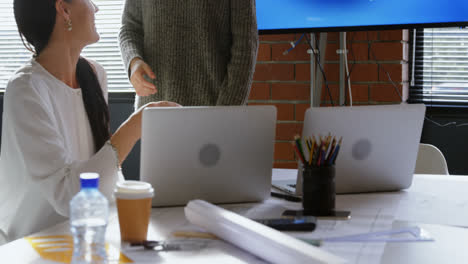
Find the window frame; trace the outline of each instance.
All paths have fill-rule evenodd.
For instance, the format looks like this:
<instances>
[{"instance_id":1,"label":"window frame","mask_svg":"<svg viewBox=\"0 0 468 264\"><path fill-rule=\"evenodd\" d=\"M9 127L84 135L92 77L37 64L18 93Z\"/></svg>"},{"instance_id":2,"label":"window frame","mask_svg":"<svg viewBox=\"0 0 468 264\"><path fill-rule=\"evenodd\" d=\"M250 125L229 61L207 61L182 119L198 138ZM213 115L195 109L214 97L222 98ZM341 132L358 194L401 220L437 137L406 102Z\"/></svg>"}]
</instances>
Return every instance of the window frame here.
<instances>
[{"instance_id":1,"label":"window frame","mask_svg":"<svg viewBox=\"0 0 468 264\"><path fill-rule=\"evenodd\" d=\"M118 34L121 24L121 17L125 0L92 0L100 8L96 15L96 26L100 37L99 41L84 48L81 54L85 57L96 61L103 66L107 74L107 82L109 95L114 94L117 99L135 97L135 91L128 79L128 74L126 70L120 53L120 49L118 41ZM27 62L32 57L32 53L25 48L21 41L14 19L12 7L13 7L13 0L0 0L0 5L3 9L3 19L0 17L0 48L4 49L3 55L0 51L0 59L7 62L0 63L0 82L0 93L4 93L9 79L16 70ZM100 51L100 55L94 56L89 54L95 54ZM2 38L9 35L9 38ZM13 60L8 61L9 57ZM101 24L100 21L106 21ZM7 51L10 48L11 52Z\"/></svg>"},{"instance_id":2,"label":"window frame","mask_svg":"<svg viewBox=\"0 0 468 264\"><path fill-rule=\"evenodd\" d=\"M419 80L416 71L417 67L421 68L425 62L418 62L418 60L424 53L424 47L423 43L424 39L418 39L417 36L423 32L425 28L410 29L410 34L409 43L410 47L409 58L409 88L408 103L423 103L426 105L427 113L439 116L444 115L455 116L453 115L468 116L468 71L466 71L466 83L465 102L451 102L450 100L438 102L431 102L432 95L428 95L424 96L424 93L421 89L421 83L416 84L417 82L421 82L421 77ZM466 63L468 63L468 50L466 54L467 59ZM466 32L468 35L468 28ZM437 98L437 95L433 96ZM433 28L437 30L438 28Z\"/></svg>"}]
</instances>

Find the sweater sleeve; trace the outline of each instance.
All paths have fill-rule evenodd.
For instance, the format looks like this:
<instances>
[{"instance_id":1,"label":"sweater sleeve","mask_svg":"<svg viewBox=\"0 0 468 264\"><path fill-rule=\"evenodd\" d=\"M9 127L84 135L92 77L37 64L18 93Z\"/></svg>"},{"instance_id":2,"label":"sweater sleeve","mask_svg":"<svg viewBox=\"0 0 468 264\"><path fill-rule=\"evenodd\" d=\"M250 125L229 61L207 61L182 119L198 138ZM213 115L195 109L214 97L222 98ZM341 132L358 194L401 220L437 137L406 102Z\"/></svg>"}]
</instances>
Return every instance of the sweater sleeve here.
<instances>
[{"instance_id":1,"label":"sweater sleeve","mask_svg":"<svg viewBox=\"0 0 468 264\"><path fill-rule=\"evenodd\" d=\"M115 152L110 144L106 144L96 153L87 160L80 160L72 159L68 154L63 135L61 134L50 103L36 91L30 81L22 79L17 79L9 84L5 96L4 115L8 115L8 125L11 132L10 145L14 146L11 150L16 157L17 162L23 166L23 170L29 179L35 183L43 196L59 214L65 216L69 216L69 201L80 189L80 182L79 175L83 172L97 172L100 176L100 191L112 202L112 192L118 179L118 160Z\"/></svg>"},{"instance_id":2,"label":"sweater sleeve","mask_svg":"<svg viewBox=\"0 0 468 264\"><path fill-rule=\"evenodd\" d=\"M231 58L227 68L227 75L223 82L222 88L217 101L217 105L235 105L246 104L250 92L256 61L258 45L258 32L256 18L255 0L231 0L231 25L232 37Z\"/></svg>"},{"instance_id":3,"label":"sweater sleeve","mask_svg":"<svg viewBox=\"0 0 468 264\"><path fill-rule=\"evenodd\" d=\"M143 46L144 36L142 16L142 0L126 0L122 16L122 25L119 32L119 41L121 53L125 68L127 71L129 77L130 75L130 62L136 57L143 58Z\"/></svg>"}]
</instances>

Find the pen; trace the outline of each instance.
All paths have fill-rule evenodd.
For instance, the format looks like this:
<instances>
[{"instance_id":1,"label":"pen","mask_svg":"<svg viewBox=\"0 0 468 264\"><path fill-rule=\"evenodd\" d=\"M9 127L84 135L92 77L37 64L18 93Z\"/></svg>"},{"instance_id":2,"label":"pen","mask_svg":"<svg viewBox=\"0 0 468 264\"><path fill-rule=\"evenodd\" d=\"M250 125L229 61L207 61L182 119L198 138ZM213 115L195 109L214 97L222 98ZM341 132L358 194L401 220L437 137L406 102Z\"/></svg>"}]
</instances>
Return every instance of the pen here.
<instances>
[{"instance_id":1,"label":"pen","mask_svg":"<svg viewBox=\"0 0 468 264\"><path fill-rule=\"evenodd\" d=\"M323 243L322 240L314 239L298 238L301 240L305 242L314 246L318 247L322 246Z\"/></svg>"},{"instance_id":2,"label":"pen","mask_svg":"<svg viewBox=\"0 0 468 264\"><path fill-rule=\"evenodd\" d=\"M278 190L294 196L295 194L295 192L288 189L284 187L278 185L272 184L272 187Z\"/></svg>"},{"instance_id":3,"label":"pen","mask_svg":"<svg viewBox=\"0 0 468 264\"><path fill-rule=\"evenodd\" d=\"M304 147L303 149L301 139L297 134L295 137L295 142L297 146L299 153L299 154L302 158L303 164L307 164L305 162Z\"/></svg>"},{"instance_id":4,"label":"pen","mask_svg":"<svg viewBox=\"0 0 468 264\"><path fill-rule=\"evenodd\" d=\"M271 196L274 197L285 199L285 200L295 202L300 202L302 201L301 197L290 195L288 194L284 194L276 192L271 192Z\"/></svg>"}]
</instances>

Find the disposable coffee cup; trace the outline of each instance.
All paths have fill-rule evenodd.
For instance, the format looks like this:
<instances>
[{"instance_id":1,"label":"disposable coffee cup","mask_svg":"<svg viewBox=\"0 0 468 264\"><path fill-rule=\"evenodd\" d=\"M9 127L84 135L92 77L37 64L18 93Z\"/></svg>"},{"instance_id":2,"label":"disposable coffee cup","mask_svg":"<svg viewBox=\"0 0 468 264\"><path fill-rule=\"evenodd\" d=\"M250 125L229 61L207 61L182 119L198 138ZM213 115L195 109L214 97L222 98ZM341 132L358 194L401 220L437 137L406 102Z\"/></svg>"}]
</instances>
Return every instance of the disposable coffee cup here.
<instances>
[{"instance_id":1,"label":"disposable coffee cup","mask_svg":"<svg viewBox=\"0 0 468 264\"><path fill-rule=\"evenodd\" d=\"M116 200L121 237L121 241L125 242L136 243L146 240L151 211L151 206L152 198L154 195L154 191L150 183L138 181L123 181L117 183L114 193Z\"/></svg>"}]
</instances>

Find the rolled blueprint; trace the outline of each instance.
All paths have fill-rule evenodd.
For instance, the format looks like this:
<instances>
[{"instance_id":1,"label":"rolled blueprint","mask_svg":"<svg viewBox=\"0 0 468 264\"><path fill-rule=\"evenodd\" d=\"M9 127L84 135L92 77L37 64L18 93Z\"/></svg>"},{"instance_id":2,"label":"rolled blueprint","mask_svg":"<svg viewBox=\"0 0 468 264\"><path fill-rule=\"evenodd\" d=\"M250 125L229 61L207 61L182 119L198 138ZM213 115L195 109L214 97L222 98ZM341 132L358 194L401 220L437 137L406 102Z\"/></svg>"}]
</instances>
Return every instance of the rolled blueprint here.
<instances>
[{"instance_id":1,"label":"rolled blueprint","mask_svg":"<svg viewBox=\"0 0 468 264\"><path fill-rule=\"evenodd\" d=\"M343 259L311 245L259 223L237 214L202 200L191 200L184 209L186 218L193 224L200 226L226 241L250 253L270 262L275 263L345 263Z\"/></svg>"}]
</instances>

